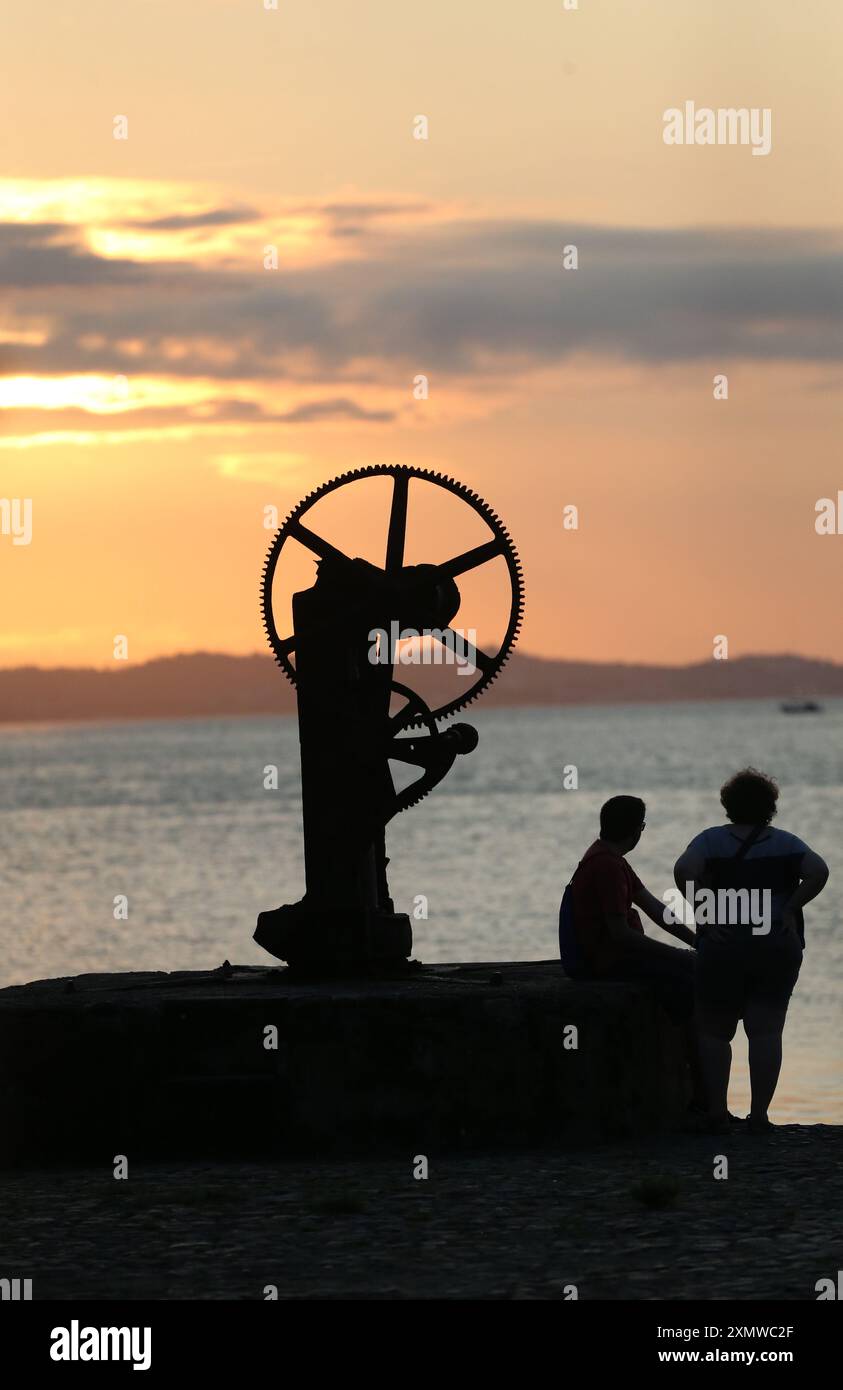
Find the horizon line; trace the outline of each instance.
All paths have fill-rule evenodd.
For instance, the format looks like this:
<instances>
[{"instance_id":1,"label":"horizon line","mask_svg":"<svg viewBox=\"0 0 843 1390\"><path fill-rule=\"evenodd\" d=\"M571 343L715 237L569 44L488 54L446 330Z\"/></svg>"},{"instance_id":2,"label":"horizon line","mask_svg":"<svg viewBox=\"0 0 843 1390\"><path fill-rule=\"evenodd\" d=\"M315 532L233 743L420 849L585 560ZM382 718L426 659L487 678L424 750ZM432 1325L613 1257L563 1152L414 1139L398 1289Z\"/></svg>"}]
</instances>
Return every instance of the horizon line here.
<instances>
[{"instance_id":1,"label":"horizon line","mask_svg":"<svg viewBox=\"0 0 843 1390\"><path fill-rule=\"evenodd\" d=\"M791 651L770 652L766 651L746 652L725 658L704 657L674 664L644 659L633 661L617 659L598 659L578 656L538 654L515 648L507 659L525 659L536 662L600 667L645 668L664 671L687 670L712 664L732 664L745 661L795 661L836 667L843 666L843 658L820 656ZM112 660L111 664L99 666L90 664L73 665L65 664L49 666L26 662L8 666L0 665L0 676L23 671L34 671L46 674L71 671L101 674L118 674L159 663L194 659L200 657L247 661L260 658L277 664L271 652L256 650L249 652L236 652L199 648L195 650L157 654L136 662Z\"/></svg>"}]
</instances>

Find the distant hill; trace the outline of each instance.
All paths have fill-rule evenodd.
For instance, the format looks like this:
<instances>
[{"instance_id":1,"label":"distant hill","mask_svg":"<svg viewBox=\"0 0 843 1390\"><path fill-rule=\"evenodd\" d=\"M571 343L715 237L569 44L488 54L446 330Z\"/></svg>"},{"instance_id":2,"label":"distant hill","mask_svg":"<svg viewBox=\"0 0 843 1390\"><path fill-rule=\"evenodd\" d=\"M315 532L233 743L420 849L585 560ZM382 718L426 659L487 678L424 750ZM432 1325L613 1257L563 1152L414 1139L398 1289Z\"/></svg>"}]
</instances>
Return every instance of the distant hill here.
<instances>
[{"instance_id":1,"label":"distant hill","mask_svg":"<svg viewBox=\"0 0 843 1390\"><path fill-rule=\"evenodd\" d=\"M275 714L295 711L295 692L269 655L234 656L199 653L170 657L113 670L23 667L0 671L0 723L15 722ZM761 655L672 667L543 659L516 653L483 698L484 706L549 705L730 699L843 696L843 665L788 655ZM399 678L410 678L428 699L442 694L443 669L436 667L399 667ZM471 683L447 670L449 692Z\"/></svg>"}]
</instances>

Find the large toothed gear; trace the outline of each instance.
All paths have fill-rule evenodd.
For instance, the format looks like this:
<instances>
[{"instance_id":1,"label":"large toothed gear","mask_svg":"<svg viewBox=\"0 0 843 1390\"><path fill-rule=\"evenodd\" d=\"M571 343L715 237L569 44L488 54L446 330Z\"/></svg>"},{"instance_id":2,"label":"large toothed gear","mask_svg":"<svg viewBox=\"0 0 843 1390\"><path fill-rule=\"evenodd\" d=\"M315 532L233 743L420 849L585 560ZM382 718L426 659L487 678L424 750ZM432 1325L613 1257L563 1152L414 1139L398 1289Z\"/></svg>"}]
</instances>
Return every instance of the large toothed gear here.
<instances>
[{"instance_id":1,"label":"large toothed gear","mask_svg":"<svg viewBox=\"0 0 843 1390\"><path fill-rule=\"evenodd\" d=\"M275 659L294 686L297 674L290 658L295 646L294 636L280 637L275 623L272 606L272 586L278 560L286 540L294 538L320 558L345 555L304 525L301 518L325 495L358 479L390 475L394 481L384 571L399 571L403 563L408 487L411 478L427 482L459 497L483 518L491 533L491 539L439 565L444 575L454 578L503 555L511 584L511 602L508 624L501 644L495 655L466 646L466 657L479 673L476 680L461 695L430 711L422 700L410 704L394 718L394 731L432 724L452 716L475 700L496 678L509 657L517 639L523 617L524 591L522 568L510 534L492 508L474 492L448 476L425 469L401 465L374 465L342 474L318 487L294 508L275 535L266 558L262 577L261 600L263 622Z\"/></svg>"}]
</instances>

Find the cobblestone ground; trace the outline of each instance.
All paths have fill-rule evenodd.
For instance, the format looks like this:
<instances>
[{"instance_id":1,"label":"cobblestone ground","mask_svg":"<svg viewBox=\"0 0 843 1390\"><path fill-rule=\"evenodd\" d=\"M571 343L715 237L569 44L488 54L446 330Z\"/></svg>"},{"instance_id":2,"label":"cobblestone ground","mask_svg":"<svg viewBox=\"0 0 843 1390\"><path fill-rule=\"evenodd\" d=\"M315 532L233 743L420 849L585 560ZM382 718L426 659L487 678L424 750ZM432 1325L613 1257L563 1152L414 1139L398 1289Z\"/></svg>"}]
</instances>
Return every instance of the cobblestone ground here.
<instances>
[{"instance_id":1,"label":"cobblestone ground","mask_svg":"<svg viewBox=\"0 0 843 1390\"><path fill-rule=\"evenodd\" d=\"M110 1167L0 1174L0 1276L32 1278L34 1298L261 1299L268 1284L283 1298L563 1298L565 1285L576 1284L580 1299L815 1299L815 1282L843 1267L839 1215L843 1193L843 1128L783 1126L769 1136L680 1136L567 1152L557 1150L429 1155L429 1178L413 1179L413 1160L339 1161L130 1165L128 1181L115 1181ZM717 1154L728 1158L728 1178L714 1179Z\"/></svg>"}]
</instances>

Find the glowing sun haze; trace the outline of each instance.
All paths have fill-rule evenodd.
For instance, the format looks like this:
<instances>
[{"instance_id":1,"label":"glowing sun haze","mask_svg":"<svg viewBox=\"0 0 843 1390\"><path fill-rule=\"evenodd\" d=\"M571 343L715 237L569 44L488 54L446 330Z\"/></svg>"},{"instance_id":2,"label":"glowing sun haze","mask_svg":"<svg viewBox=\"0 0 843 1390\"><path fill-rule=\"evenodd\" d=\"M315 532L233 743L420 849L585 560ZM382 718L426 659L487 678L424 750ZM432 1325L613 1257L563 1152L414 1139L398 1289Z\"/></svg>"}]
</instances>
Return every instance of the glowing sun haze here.
<instances>
[{"instance_id":1,"label":"glowing sun haze","mask_svg":"<svg viewBox=\"0 0 843 1390\"><path fill-rule=\"evenodd\" d=\"M33 542L16 547L0 536L0 665L110 665L114 634L128 634L132 660L200 648L243 653L263 647L256 592L266 544L265 506L284 514L305 494L336 473L371 463L409 463L452 474L484 496L508 524L524 561L528 603L521 645L531 653L597 660L683 662L710 658L715 634L728 634L731 654L790 651L843 660L838 612L843 539L815 534L815 503L843 488L839 444L843 246L842 112L843 8L829 0L801 7L784 0L651 0L514 5L498 0L280 2L277 10L230 0L91 0L78 10L51 0L10 10L2 22L8 70L0 100L7 141L0 191L0 497L33 499ZM662 141L664 111L692 100L699 106L771 109L772 152L758 159L744 146L671 148ZM455 622L490 634L497 625L493 599L483 593ZM372 519L352 512L330 538L353 553ZM466 549L460 527L444 518L430 544ZM728 401L713 398L714 375L728 376ZM579 508L579 529L562 529L567 504ZM428 117L429 139L412 137L418 115ZM578 247L577 270L562 266L568 245ZM428 399L413 394L419 375L429 378ZM125 117L127 139L114 139L115 118Z\"/></svg>"}]
</instances>

